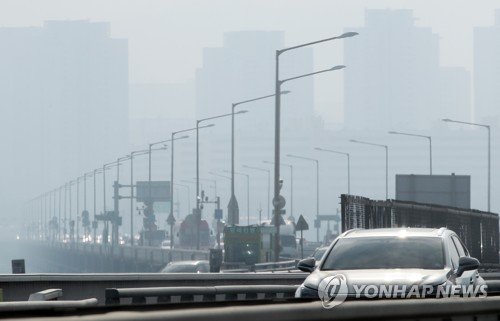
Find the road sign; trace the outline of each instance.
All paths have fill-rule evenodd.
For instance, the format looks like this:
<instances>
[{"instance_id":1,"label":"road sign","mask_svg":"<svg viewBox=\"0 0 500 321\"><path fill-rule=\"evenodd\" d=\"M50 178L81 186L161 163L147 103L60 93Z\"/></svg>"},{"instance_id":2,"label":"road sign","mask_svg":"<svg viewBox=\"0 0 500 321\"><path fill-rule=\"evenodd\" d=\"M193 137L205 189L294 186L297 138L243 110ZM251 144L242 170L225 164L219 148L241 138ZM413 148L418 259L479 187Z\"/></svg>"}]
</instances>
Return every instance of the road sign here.
<instances>
[{"instance_id":1,"label":"road sign","mask_svg":"<svg viewBox=\"0 0 500 321\"><path fill-rule=\"evenodd\" d=\"M176 221L173 215L171 214L173 213L170 213L167 219L168 226L169 225L174 225Z\"/></svg>"},{"instance_id":2,"label":"road sign","mask_svg":"<svg viewBox=\"0 0 500 321\"><path fill-rule=\"evenodd\" d=\"M149 193L151 193L151 201L156 202L166 202L170 201L170 181L151 181L151 190L150 192L149 185L149 181L137 181L136 184L137 193L136 194L136 198L138 202L144 202L149 200Z\"/></svg>"},{"instance_id":3,"label":"road sign","mask_svg":"<svg viewBox=\"0 0 500 321\"><path fill-rule=\"evenodd\" d=\"M223 219L223 210L221 209L215 209L214 214L214 218L217 219Z\"/></svg>"},{"instance_id":4,"label":"road sign","mask_svg":"<svg viewBox=\"0 0 500 321\"><path fill-rule=\"evenodd\" d=\"M309 230L309 228L308 224L304 218L301 214L296 224L296 230L302 231L305 230Z\"/></svg>"},{"instance_id":5,"label":"road sign","mask_svg":"<svg viewBox=\"0 0 500 321\"><path fill-rule=\"evenodd\" d=\"M285 199L282 195L278 195L278 197L273 199L272 203L274 207L279 207L277 208L282 209L284 208L286 204L286 200Z\"/></svg>"},{"instance_id":6,"label":"road sign","mask_svg":"<svg viewBox=\"0 0 500 321\"><path fill-rule=\"evenodd\" d=\"M317 219L315 220L314 221L314 227L317 228L321 228L321 220Z\"/></svg>"}]
</instances>

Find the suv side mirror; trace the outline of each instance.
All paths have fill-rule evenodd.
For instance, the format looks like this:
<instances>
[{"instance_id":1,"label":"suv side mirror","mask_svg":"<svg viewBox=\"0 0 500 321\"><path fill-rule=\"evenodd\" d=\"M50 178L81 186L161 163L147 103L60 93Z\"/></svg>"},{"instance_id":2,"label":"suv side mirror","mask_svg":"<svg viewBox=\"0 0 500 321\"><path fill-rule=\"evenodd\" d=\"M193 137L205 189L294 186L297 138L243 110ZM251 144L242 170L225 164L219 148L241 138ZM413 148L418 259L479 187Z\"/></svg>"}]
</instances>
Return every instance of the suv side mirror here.
<instances>
[{"instance_id":1,"label":"suv side mirror","mask_svg":"<svg viewBox=\"0 0 500 321\"><path fill-rule=\"evenodd\" d=\"M313 272L315 268L315 259L313 258L305 258L307 259L300 260L297 265L297 268L302 271L305 272Z\"/></svg>"},{"instance_id":2,"label":"suv side mirror","mask_svg":"<svg viewBox=\"0 0 500 321\"><path fill-rule=\"evenodd\" d=\"M475 270L479 268L480 263L476 258L468 257L460 257L459 260L459 265L455 273L457 277L460 277L463 273L465 271Z\"/></svg>"}]
</instances>

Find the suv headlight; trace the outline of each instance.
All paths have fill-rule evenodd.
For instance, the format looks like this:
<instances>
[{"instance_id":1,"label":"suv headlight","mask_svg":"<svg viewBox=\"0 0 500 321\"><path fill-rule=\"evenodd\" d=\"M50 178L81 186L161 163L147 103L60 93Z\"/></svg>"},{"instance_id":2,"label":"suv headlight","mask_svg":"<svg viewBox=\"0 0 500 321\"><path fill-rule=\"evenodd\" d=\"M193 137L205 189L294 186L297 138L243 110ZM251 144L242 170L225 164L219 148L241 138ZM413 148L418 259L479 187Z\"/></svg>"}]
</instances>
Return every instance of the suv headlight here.
<instances>
[{"instance_id":1,"label":"suv headlight","mask_svg":"<svg viewBox=\"0 0 500 321\"><path fill-rule=\"evenodd\" d=\"M312 289L307 287L303 285L302 285L298 287L295 293L295 298L308 298L319 299L318 291L316 289Z\"/></svg>"}]
</instances>

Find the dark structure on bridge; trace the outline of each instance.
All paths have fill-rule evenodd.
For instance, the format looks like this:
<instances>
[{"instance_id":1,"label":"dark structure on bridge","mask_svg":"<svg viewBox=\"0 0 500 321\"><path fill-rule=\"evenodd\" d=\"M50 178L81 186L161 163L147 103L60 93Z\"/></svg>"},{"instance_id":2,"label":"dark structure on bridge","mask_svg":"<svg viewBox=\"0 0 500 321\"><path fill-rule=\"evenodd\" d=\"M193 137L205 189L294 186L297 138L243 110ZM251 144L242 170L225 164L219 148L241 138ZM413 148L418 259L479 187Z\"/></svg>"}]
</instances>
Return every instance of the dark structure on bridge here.
<instances>
[{"instance_id":1,"label":"dark structure on bridge","mask_svg":"<svg viewBox=\"0 0 500 321\"><path fill-rule=\"evenodd\" d=\"M363 197L343 194L341 198L342 218L342 232L355 228L364 228L368 229L398 227L412 227L435 228L446 227L457 233L469 250L471 255L477 258L483 263L499 263L499 219L498 214L489 212L438 205L395 200L379 201Z\"/></svg>"}]
</instances>

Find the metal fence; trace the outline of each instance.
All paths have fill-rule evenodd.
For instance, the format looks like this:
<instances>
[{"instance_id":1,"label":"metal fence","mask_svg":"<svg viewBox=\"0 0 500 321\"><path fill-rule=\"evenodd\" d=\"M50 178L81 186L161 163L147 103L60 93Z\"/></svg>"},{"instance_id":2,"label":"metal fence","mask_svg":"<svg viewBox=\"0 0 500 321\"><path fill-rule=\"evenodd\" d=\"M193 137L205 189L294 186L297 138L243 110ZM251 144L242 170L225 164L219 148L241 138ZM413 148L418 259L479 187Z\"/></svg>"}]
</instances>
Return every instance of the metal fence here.
<instances>
[{"instance_id":1,"label":"metal fence","mask_svg":"<svg viewBox=\"0 0 500 321\"><path fill-rule=\"evenodd\" d=\"M483 211L404 201L392 200L382 201L372 200L364 197L342 194L341 198L342 218L342 231L357 228L364 228L368 229L398 227L422 227L435 228L446 227L457 233L469 250L472 256L477 258L483 263L499 263L499 221L498 214Z\"/></svg>"}]
</instances>

